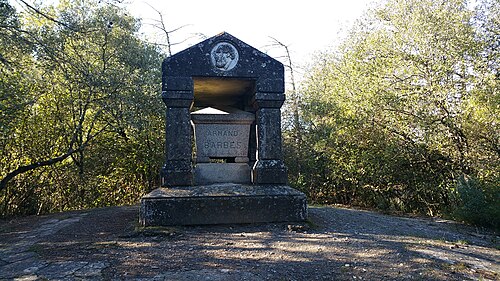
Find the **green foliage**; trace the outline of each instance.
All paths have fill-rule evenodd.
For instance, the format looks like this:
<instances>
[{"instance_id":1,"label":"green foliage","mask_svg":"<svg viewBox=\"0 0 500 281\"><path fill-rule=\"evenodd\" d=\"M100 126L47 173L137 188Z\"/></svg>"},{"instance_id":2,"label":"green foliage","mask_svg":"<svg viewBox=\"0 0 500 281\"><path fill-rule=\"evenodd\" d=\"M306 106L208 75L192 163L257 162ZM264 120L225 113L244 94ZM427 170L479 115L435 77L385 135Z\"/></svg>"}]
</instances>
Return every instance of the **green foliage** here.
<instances>
[{"instance_id":1,"label":"green foliage","mask_svg":"<svg viewBox=\"0 0 500 281\"><path fill-rule=\"evenodd\" d=\"M457 182L457 205L454 210L453 215L456 219L467 222L497 229L500 229L500 190L498 187L499 183L481 183L475 179L468 179L461 176Z\"/></svg>"},{"instance_id":2,"label":"green foliage","mask_svg":"<svg viewBox=\"0 0 500 281\"><path fill-rule=\"evenodd\" d=\"M117 6L93 1L61 1L57 7L42 7L37 11L18 15L7 9L17 25L0 26L0 39L3 43L0 51L7 50L9 64L0 65L1 125L0 180L14 175L0 191L0 215L41 213L99 206L136 203L141 195L158 185L158 173L162 159L163 106L158 96L160 76L160 55L157 49L140 40L137 34L139 22Z\"/></svg>"},{"instance_id":3,"label":"green foliage","mask_svg":"<svg viewBox=\"0 0 500 281\"><path fill-rule=\"evenodd\" d=\"M477 178L482 187L498 178L500 170L499 129L500 119L498 71L498 52L493 42L498 42L498 29L491 31L491 22L498 24L498 9L490 5L479 5L476 10L470 10L466 2L458 0L440 0L410 1L391 0L381 7L371 11L353 29L349 35L335 52L320 54L311 68L302 88L302 121L305 132L301 148L305 150L299 166L292 154L286 156L291 176L290 181L296 187L307 192L310 198L317 202L351 204L397 211L422 213L434 215L452 212L457 179L463 174ZM285 151L290 153L295 147L293 133L285 132ZM499 189L498 183L490 188Z\"/></svg>"},{"instance_id":4,"label":"green foliage","mask_svg":"<svg viewBox=\"0 0 500 281\"><path fill-rule=\"evenodd\" d=\"M358 23L336 51L319 55L303 84L291 92L290 121L284 132L284 148L291 184L307 193L310 199L318 203L337 203L435 215L451 213L460 220L497 227L499 223L500 134L499 55L500 6L497 0L479 1L473 10L463 0L389 0L385 5L371 11ZM160 76L160 52L138 38L140 22L118 7L97 1L65 0L54 6L37 7L20 14L5 0L0 0L0 215L31 214L110 205L136 203L141 195L157 186L163 148L163 105L158 96Z\"/></svg>"}]
</instances>

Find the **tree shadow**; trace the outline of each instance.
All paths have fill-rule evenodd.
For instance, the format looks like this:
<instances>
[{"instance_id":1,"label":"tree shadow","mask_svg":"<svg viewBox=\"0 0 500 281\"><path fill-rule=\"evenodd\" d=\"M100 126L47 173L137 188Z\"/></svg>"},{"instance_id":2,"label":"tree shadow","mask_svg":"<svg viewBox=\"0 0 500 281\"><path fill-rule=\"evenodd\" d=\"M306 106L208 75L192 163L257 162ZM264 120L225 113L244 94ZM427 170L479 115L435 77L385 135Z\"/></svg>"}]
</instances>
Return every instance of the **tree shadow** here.
<instances>
[{"instance_id":1,"label":"tree shadow","mask_svg":"<svg viewBox=\"0 0 500 281\"><path fill-rule=\"evenodd\" d=\"M216 280L327 280L351 280L355 277L364 280L446 280L465 279L482 274L477 269L494 273L498 268L499 252L485 239L468 235L463 231L456 231L461 226L424 219L404 218L379 214L374 212L332 207L311 207L309 211L310 229L304 232L289 231L286 223L231 225L186 226L165 228L160 231L147 233L138 231L138 208L134 206L91 210L80 220L37 242L37 255L46 262L83 261L99 261L107 264L102 273L104 278L162 279L191 278L205 275ZM449 246L460 240L468 241L468 245L459 245L454 248ZM475 274L468 270L476 267Z\"/></svg>"}]
</instances>

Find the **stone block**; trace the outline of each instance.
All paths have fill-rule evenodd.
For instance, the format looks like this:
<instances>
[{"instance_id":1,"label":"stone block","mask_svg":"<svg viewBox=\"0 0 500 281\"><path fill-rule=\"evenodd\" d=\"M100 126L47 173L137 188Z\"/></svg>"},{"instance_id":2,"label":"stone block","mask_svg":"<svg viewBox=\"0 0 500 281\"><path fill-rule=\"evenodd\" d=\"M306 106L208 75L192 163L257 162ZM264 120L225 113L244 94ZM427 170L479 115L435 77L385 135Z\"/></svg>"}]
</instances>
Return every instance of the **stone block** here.
<instances>
[{"instance_id":1,"label":"stone block","mask_svg":"<svg viewBox=\"0 0 500 281\"><path fill-rule=\"evenodd\" d=\"M279 222L304 221L307 217L307 209L306 198L303 193L284 185L271 185L264 186L232 184L216 184L203 186L168 188L160 188L153 191L142 198L139 221L142 226L198 225Z\"/></svg>"},{"instance_id":2,"label":"stone block","mask_svg":"<svg viewBox=\"0 0 500 281\"><path fill-rule=\"evenodd\" d=\"M178 107L182 107L189 108L192 106L194 97L193 95L193 91L192 90L190 91L163 91L162 94L162 99L167 107L173 108Z\"/></svg>"},{"instance_id":3,"label":"stone block","mask_svg":"<svg viewBox=\"0 0 500 281\"><path fill-rule=\"evenodd\" d=\"M262 108L257 110L256 114L256 118L258 142L258 160L273 159L283 159L282 150L281 125L281 114L279 108Z\"/></svg>"},{"instance_id":4,"label":"stone block","mask_svg":"<svg viewBox=\"0 0 500 281\"><path fill-rule=\"evenodd\" d=\"M285 100L285 95L282 93L274 93L260 92L256 92L252 100L253 106L255 109L262 108L280 108L283 104Z\"/></svg>"},{"instance_id":5,"label":"stone block","mask_svg":"<svg viewBox=\"0 0 500 281\"><path fill-rule=\"evenodd\" d=\"M201 185L217 183L251 183L251 170L247 163L200 163L195 165L194 176L195 181L195 185Z\"/></svg>"},{"instance_id":6,"label":"stone block","mask_svg":"<svg viewBox=\"0 0 500 281\"><path fill-rule=\"evenodd\" d=\"M285 92L285 84L283 79L279 78L261 78L257 80L257 81L255 90L258 92L262 92L277 93L281 94Z\"/></svg>"},{"instance_id":7,"label":"stone block","mask_svg":"<svg viewBox=\"0 0 500 281\"><path fill-rule=\"evenodd\" d=\"M255 164L252 170L252 182L255 184L285 184L288 182L287 175L287 169L282 160L258 160Z\"/></svg>"},{"instance_id":8,"label":"stone block","mask_svg":"<svg viewBox=\"0 0 500 281\"><path fill-rule=\"evenodd\" d=\"M165 72L162 77L162 90L165 91L192 91L193 89L193 81L192 77L188 76L189 77L182 77L176 76L178 77L167 76L166 77Z\"/></svg>"},{"instance_id":9,"label":"stone block","mask_svg":"<svg viewBox=\"0 0 500 281\"><path fill-rule=\"evenodd\" d=\"M195 127L196 145L197 149L196 154L197 158L197 162L203 162L210 158L223 158L248 157L248 150L250 127L255 118L253 114L233 109L222 110L211 108L208 108L191 113L191 118Z\"/></svg>"},{"instance_id":10,"label":"stone block","mask_svg":"<svg viewBox=\"0 0 500 281\"><path fill-rule=\"evenodd\" d=\"M190 161L192 153L192 127L191 125L189 108L167 108L166 113L166 159L168 160L181 159Z\"/></svg>"},{"instance_id":11,"label":"stone block","mask_svg":"<svg viewBox=\"0 0 500 281\"><path fill-rule=\"evenodd\" d=\"M188 158L184 160L167 160L161 171L161 182L162 186L168 186L189 185L193 185L193 175L191 162Z\"/></svg>"}]
</instances>

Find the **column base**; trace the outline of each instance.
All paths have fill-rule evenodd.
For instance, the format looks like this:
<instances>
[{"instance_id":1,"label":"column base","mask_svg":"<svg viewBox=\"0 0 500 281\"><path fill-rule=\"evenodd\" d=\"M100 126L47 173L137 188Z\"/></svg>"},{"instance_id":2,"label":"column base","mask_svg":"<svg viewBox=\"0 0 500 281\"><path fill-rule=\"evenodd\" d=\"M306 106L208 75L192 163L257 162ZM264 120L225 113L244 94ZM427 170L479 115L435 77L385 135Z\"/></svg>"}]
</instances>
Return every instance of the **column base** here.
<instances>
[{"instance_id":1,"label":"column base","mask_svg":"<svg viewBox=\"0 0 500 281\"><path fill-rule=\"evenodd\" d=\"M252 172L252 182L255 184L287 184L288 181L287 176L287 169L284 164L282 160L258 160L254 165Z\"/></svg>"},{"instance_id":2,"label":"column base","mask_svg":"<svg viewBox=\"0 0 500 281\"><path fill-rule=\"evenodd\" d=\"M163 187L176 186L191 186L193 183L193 173L190 165L180 165L183 166L188 166L186 167L180 167L177 165L166 165L161 169L161 184ZM185 169L178 169L183 168Z\"/></svg>"}]
</instances>

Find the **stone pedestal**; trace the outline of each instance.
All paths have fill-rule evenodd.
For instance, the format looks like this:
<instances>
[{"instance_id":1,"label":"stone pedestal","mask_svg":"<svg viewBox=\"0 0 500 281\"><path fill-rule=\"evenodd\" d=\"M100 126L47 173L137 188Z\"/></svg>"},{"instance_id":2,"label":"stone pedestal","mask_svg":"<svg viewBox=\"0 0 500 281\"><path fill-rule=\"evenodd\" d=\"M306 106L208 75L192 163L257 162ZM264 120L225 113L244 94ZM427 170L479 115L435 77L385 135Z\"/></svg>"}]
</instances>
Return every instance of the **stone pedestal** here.
<instances>
[{"instance_id":1,"label":"stone pedestal","mask_svg":"<svg viewBox=\"0 0 500 281\"><path fill-rule=\"evenodd\" d=\"M141 225L146 226L197 225L273 222L302 221L307 218L307 211L306 198L304 194L287 186L279 185L268 185L264 186L231 184L215 184L211 185L188 187L160 188L155 190L143 197L141 202L140 221Z\"/></svg>"},{"instance_id":2,"label":"stone pedestal","mask_svg":"<svg viewBox=\"0 0 500 281\"><path fill-rule=\"evenodd\" d=\"M200 185L218 183L250 183L251 181L248 152L250 128L255 119L254 114L233 108L229 107L218 109L210 107L190 113L195 130L196 150L196 164L194 170L195 178L194 185Z\"/></svg>"}]
</instances>

